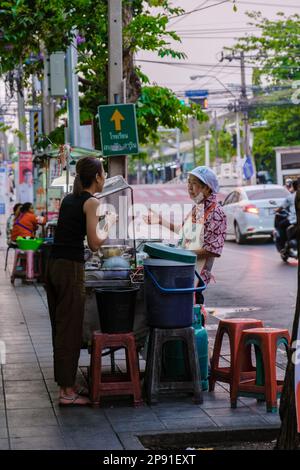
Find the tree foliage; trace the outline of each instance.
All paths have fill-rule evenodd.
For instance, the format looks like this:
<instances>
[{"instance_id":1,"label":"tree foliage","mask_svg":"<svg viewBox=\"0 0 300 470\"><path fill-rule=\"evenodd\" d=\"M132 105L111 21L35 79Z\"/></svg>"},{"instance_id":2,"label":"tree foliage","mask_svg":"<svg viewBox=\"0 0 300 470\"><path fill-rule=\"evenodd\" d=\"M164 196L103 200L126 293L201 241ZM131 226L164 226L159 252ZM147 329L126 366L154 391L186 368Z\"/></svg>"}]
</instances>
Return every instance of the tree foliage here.
<instances>
[{"instance_id":1,"label":"tree foliage","mask_svg":"<svg viewBox=\"0 0 300 470\"><path fill-rule=\"evenodd\" d=\"M81 119L95 119L98 105L107 103L108 75L108 47L107 0L53 0L46 2L42 0L11 0L1 2L0 11L0 70L2 74L11 71L22 63L23 79L26 83L32 74L38 74L42 79L44 54L60 50L65 51L76 33L78 55L78 72L81 96ZM138 102L138 124L141 134L141 142L145 143L158 138L157 129L159 125L166 126L171 123L173 127L184 129L186 118L192 114L201 121L205 116L198 107L189 108L181 105L170 90L150 85L149 80L134 63L134 55L142 50L156 52L158 56L180 59L185 57L184 53L175 50L172 44L180 39L176 33L167 29L169 17L181 13L182 9L173 7L168 0L131 1L123 0L123 66L127 89L127 102Z\"/></svg>"},{"instance_id":2,"label":"tree foliage","mask_svg":"<svg viewBox=\"0 0 300 470\"><path fill-rule=\"evenodd\" d=\"M266 90L254 91L254 99L252 99L250 117L252 122L260 120L268 122L265 127L254 129L254 137L253 152L257 167L267 169L275 174L275 155L274 146L300 145L300 108L292 103L293 86L300 78L300 68L298 59L300 52L300 15L286 16L280 12L275 20L270 20L266 18L259 12L248 13L250 20L250 25L258 28L260 34L250 35L240 39L233 48L233 52L241 51L245 52L246 61L254 66L253 77L253 85L260 86L268 84L271 86Z\"/></svg>"},{"instance_id":3,"label":"tree foliage","mask_svg":"<svg viewBox=\"0 0 300 470\"><path fill-rule=\"evenodd\" d=\"M275 83L281 82L283 80L296 80L300 78L300 67L299 63L300 43L300 15L296 14L289 16L279 12L276 20L270 20L266 18L259 12L252 12L248 14L250 21L249 25L257 27L260 33L254 35L250 35L240 39L233 50L242 50L246 52L247 62L253 63L258 67L256 71L256 76L263 77Z\"/></svg>"}]
</instances>

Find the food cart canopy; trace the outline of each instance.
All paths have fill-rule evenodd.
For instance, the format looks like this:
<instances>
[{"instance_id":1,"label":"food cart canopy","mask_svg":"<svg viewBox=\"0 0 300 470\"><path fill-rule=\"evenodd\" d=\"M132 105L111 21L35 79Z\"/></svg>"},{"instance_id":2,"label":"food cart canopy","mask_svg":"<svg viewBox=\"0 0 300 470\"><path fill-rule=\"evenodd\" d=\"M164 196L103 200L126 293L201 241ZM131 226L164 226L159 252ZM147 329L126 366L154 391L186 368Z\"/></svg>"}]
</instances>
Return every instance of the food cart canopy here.
<instances>
[{"instance_id":1,"label":"food cart canopy","mask_svg":"<svg viewBox=\"0 0 300 470\"><path fill-rule=\"evenodd\" d=\"M96 193L94 196L98 199L109 196L109 195L128 189L132 190L131 186L129 186L125 179L120 175L116 175L118 176L111 177L106 179L103 189L101 193Z\"/></svg>"},{"instance_id":2,"label":"food cart canopy","mask_svg":"<svg viewBox=\"0 0 300 470\"><path fill-rule=\"evenodd\" d=\"M53 179L53 180L51 184L51 187L64 187L64 192L66 192L67 181L66 175L66 171L63 171L63 172L62 176ZM75 177L71 175L69 175L69 186L72 185L73 185Z\"/></svg>"},{"instance_id":3,"label":"food cart canopy","mask_svg":"<svg viewBox=\"0 0 300 470\"><path fill-rule=\"evenodd\" d=\"M86 156L92 156L98 158L102 157L102 152L97 150L86 149L81 147L71 147L70 157L74 159L79 159ZM45 152L45 155L49 157L53 157L54 158L59 157L60 152L59 148L55 148Z\"/></svg>"}]
</instances>

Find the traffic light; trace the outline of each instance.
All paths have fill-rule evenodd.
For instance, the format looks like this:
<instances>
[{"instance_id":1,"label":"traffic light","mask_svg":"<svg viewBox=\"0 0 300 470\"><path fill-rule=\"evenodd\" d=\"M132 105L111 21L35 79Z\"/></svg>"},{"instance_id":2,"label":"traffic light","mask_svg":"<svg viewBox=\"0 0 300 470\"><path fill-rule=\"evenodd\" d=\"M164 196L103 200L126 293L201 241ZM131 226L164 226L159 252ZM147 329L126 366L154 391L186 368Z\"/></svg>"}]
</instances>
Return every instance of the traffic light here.
<instances>
[{"instance_id":1,"label":"traffic light","mask_svg":"<svg viewBox=\"0 0 300 470\"><path fill-rule=\"evenodd\" d=\"M192 97L188 99L190 100L189 101L195 104L196 104L200 105L202 109L207 109L208 107L208 101L207 97Z\"/></svg>"}]
</instances>

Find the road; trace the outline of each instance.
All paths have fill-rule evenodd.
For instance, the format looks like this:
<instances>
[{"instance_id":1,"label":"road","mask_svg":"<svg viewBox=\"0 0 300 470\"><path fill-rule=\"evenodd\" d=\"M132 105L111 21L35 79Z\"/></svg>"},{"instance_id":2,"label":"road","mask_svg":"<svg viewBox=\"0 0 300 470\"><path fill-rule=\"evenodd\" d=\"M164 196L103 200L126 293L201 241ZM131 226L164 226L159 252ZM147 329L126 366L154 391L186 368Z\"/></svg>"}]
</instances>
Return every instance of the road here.
<instances>
[{"instance_id":1,"label":"road","mask_svg":"<svg viewBox=\"0 0 300 470\"><path fill-rule=\"evenodd\" d=\"M211 283L205 294L205 303L208 309L214 309L214 315L220 318L228 316L251 317L262 319L266 326L289 328L291 332L296 300L297 284L297 265L294 260L289 264L282 263L273 243L262 241L252 240L244 245L238 245L234 242L226 241L221 259L216 259L213 271L216 281ZM233 308L249 308L250 306L259 310L250 310L238 312Z\"/></svg>"}]
</instances>

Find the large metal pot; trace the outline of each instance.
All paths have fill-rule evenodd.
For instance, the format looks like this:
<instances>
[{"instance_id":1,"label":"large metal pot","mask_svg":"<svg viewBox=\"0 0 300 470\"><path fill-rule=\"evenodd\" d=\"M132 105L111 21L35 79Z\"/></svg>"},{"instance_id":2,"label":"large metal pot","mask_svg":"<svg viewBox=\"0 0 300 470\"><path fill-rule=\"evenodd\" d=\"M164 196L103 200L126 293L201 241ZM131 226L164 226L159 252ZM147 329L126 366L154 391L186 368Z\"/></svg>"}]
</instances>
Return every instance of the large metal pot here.
<instances>
[{"instance_id":1,"label":"large metal pot","mask_svg":"<svg viewBox=\"0 0 300 470\"><path fill-rule=\"evenodd\" d=\"M130 246L126 245L102 245L99 249L99 254L105 259L116 256L122 256L125 252L131 248Z\"/></svg>"}]
</instances>

